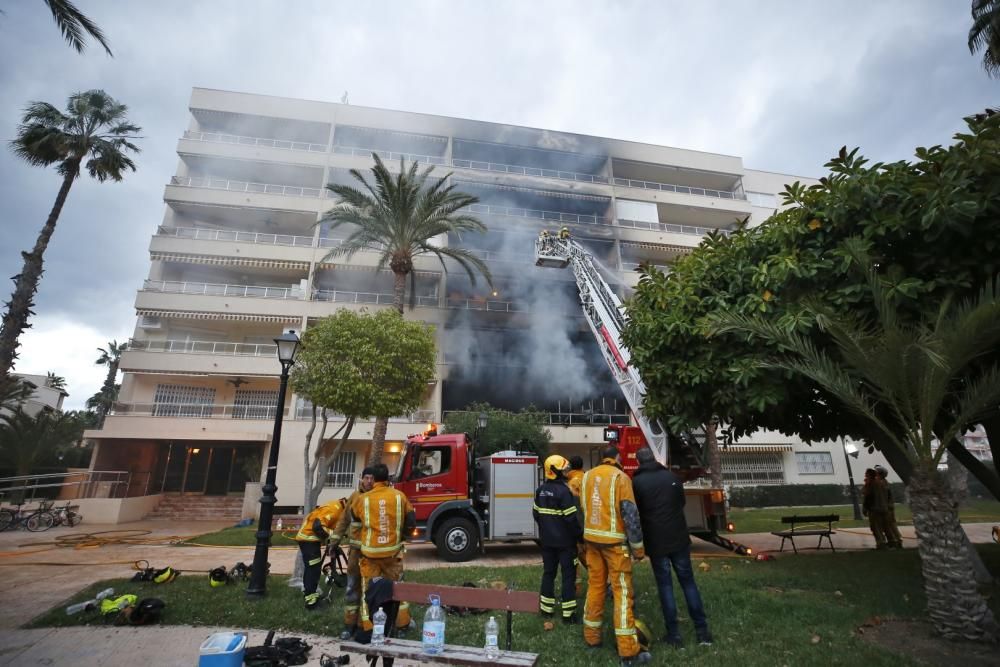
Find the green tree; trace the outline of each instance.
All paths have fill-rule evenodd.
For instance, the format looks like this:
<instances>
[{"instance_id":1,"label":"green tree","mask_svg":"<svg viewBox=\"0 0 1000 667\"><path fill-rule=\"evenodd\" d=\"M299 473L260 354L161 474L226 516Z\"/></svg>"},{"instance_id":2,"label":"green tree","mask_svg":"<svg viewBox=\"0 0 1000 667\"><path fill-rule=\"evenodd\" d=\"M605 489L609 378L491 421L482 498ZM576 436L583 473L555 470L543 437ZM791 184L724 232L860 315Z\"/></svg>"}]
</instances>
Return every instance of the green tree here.
<instances>
[{"instance_id":1,"label":"green tree","mask_svg":"<svg viewBox=\"0 0 1000 667\"><path fill-rule=\"evenodd\" d=\"M45 385L50 388L60 391L65 391L66 385L66 379L49 370L45 381Z\"/></svg>"},{"instance_id":2,"label":"green tree","mask_svg":"<svg viewBox=\"0 0 1000 667\"><path fill-rule=\"evenodd\" d=\"M294 390L313 404L313 415L304 450L305 494L303 503L306 510L314 506L325 481L328 463L335 459L348 439L356 420L404 415L418 408L424 399L428 384L434 377L436 356L433 331L423 323L406 321L396 310L385 310L374 314L358 313L344 309L321 320L305 332L291 377ZM344 419L340 428L331 436L326 436L328 419L331 414ZM317 421L317 410L323 424L314 446L313 439ZM373 445L369 461L377 462L382 454Z\"/></svg>"},{"instance_id":3,"label":"green tree","mask_svg":"<svg viewBox=\"0 0 1000 667\"><path fill-rule=\"evenodd\" d=\"M803 313L813 317L826 346L817 346L812 337L756 316L721 314L716 319L715 331L741 331L782 350L762 363L794 373L817 383L880 434L883 450L890 449L909 460L913 470L908 485L914 525L916 529L929 614L936 629L947 638L992 641L1000 639L1000 629L970 573L972 567L958 515L958 503L945 476L936 468L946 448L937 446L936 436L948 443L996 406L1000 399L1000 363L978 364L974 362L1000 345L1000 281L987 285L976 300L956 306L949 300L924 320L911 321L898 307L904 298L889 279L879 275L864 253L863 243L848 243L848 250L865 272L876 315L869 320L814 304L806 305Z\"/></svg>"},{"instance_id":4,"label":"green tree","mask_svg":"<svg viewBox=\"0 0 1000 667\"><path fill-rule=\"evenodd\" d=\"M318 223L329 223L331 230L346 226L350 230L344 242L329 252L323 261L341 257L350 258L360 250L376 251L379 255L378 270L389 268L394 276L393 306L403 314L407 276L414 280L414 257L427 254L436 256L447 273L446 259L456 262L475 284L479 272L492 286L492 278L484 262L467 249L440 244L440 239L451 234L460 235L464 232L486 232L486 226L465 210L478 201L476 197L457 191L454 185L447 185L451 172L440 178L432 178L433 165L419 172L419 163L413 160L407 168L401 158L399 174L392 174L377 154L373 153L375 165L371 170L372 183L357 168L349 171L361 187L329 183L326 188L339 199L339 203L328 211ZM374 462L380 461L388 421L378 419L373 430L373 450L379 453ZM411 283L411 308L416 294Z\"/></svg>"},{"instance_id":5,"label":"green tree","mask_svg":"<svg viewBox=\"0 0 1000 667\"><path fill-rule=\"evenodd\" d=\"M530 407L524 408L518 412L512 412L494 407L487 403L473 403L466 407L464 411L454 411L446 413L444 420L444 431L448 433L466 433L478 439L476 443L476 456L487 455L500 451L509 450L532 452L543 458L548 454L552 436L546 427L548 414ZM479 432L478 417L481 412L487 414L487 427Z\"/></svg>"},{"instance_id":6,"label":"green tree","mask_svg":"<svg viewBox=\"0 0 1000 667\"><path fill-rule=\"evenodd\" d=\"M29 475L40 466L55 463L59 451L78 445L87 422L74 412L62 412L44 408L34 416L22 410L17 410L0 427L0 459L13 468L16 475Z\"/></svg>"},{"instance_id":7,"label":"green tree","mask_svg":"<svg viewBox=\"0 0 1000 667\"><path fill-rule=\"evenodd\" d=\"M106 348L96 348L100 354L94 363L98 365L105 365L109 368L106 377L101 389L95 396L88 400L87 407L97 410L97 428L102 428L107 414L118 395L116 380L122 353L127 349L127 343L118 344L116 340L111 340Z\"/></svg>"},{"instance_id":8,"label":"green tree","mask_svg":"<svg viewBox=\"0 0 1000 667\"><path fill-rule=\"evenodd\" d=\"M20 377L13 375L8 375L0 378L0 420L7 421L22 408L24 402L28 400L33 392L32 386L24 382Z\"/></svg>"},{"instance_id":9,"label":"green tree","mask_svg":"<svg viewBox=\"0 0 1000 667\"><path fill-rule=\"evenodd\" d=\"M974 56L979 50L983 52L983 67L991 77L1000 77L1000 0L973 0L971 8L973 23L968 35L968 48Z\"/></svg>"},{"instance_id":10,"label":"green tree","mask_svg":"<svg viewBox=\"0 0 1000 667\"><path fill-rule=\"evenodd\" d=\"M99 42L109 56L113 56L107 40L99 26L84 14L69 0L43 0L50 11L56 24L67 43L79 53L83 52L86 46L86 41L88 36Z\"/></svg>"},{"instance_id":11,"label":"green tree","mask_svg":"<svg viewBox=\"0 0 1000 667\"><path fill-rule=\"evenodd\" d=\"M108 180L121 181L126 171L135 171L135 165L128 154L140 151L133 142L141 129L127 119L127 108L99 89L73 94L69 99L66 113L45 102L32 102L25 111L15 139L11 143L14 153L30 165L46 167L55 164L62 180L55 202L32 250L22 253L24 262L20 273L14 278L15 288L0 325L0 376L9 373L17 356L20 334L29 327L28 320L43 271L43 257L71 188L83 168L101 183Z\"/></svg>"}]
</instances>

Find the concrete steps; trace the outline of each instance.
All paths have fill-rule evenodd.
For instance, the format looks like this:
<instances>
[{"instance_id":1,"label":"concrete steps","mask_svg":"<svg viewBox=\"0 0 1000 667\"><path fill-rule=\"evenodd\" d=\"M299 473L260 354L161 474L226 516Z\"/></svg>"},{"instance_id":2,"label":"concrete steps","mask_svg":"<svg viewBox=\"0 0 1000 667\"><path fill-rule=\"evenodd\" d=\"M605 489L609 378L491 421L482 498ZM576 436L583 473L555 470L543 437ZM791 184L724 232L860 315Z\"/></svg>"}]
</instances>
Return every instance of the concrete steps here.
<instances>
[{"instance_id":1,"label":"concrete steps","mask_svg":"<svg viewBox=\"0 0 1000 667\"><path fill-rule=\"evenodd\" d=\"M145 518L152 519L193 521L206 520L238 522L242 517L243 498L236 496L209 496L185 494L164 494L163 499L155 510Z\"/></svg>"}]
</instances>

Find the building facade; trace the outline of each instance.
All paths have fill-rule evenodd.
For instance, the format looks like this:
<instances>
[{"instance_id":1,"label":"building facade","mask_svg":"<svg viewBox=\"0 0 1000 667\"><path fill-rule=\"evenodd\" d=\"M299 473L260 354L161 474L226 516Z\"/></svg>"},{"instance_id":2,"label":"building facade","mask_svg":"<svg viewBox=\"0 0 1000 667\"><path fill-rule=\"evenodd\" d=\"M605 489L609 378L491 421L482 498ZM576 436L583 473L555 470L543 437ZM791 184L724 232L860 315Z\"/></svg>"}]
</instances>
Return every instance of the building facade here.
<instances>
[{"instance_id":1,"label":"building facade","mask_svg":"<svg viewBox=\"0 0 1000 667\"><path fill-rule=\"evenodd\" d=\"M30 386L32 391L28 399L22 404L21 409L26 413L33 416L46 409L50 410L61 411L64 401L68 397L68 393L63 389L51 386L51 380L47 375L27 374L14 373L14 375Z\"/></svg>"},{"instance_id":2,"label":"building facade","mask_svg":"<svg viewBox=\"0 0 1000 667\"><path fill-rule=\"evenodd\" d=\"M623 293L636 284L640 262L662 265L695 247L708 232L730 230L742 218L758 225L779 206L778 194L789 181L808 179L746 169L741 158L547 130L355 106L195 88L191 96L189 125L177 142L178 166L164 189L165 212L150 241L150 272L136 296L137 327L120 366L124 374L119 400L100 431L87 433L96 443L95 468L132 471L136 489L215 494L240 493L265 458L276 408L286 414L278 470L279 506L292 507L302 504L302 453L311 409L295 395L276 407L279 368L272 339L286 329L306 330L311 322L342 308L375 310L392 306L392 274L378 269L376 253L360 252L349 260L327 256L347 234L318 222L334 203L324 185L353 182L349 169L368 170L377 151L393 171L402 159L433 166L462 190L480 198L472 212L486 224L489 232L439 240L469 248L486 261L494 277L493 289L425 256L416 260L414 305L404 316L434 325L438 344L438 372L419 411L390 420L386 450L392 463L405 436L478 400L512 410L531 405L549 413L555 451L588 456L602 441L602 425L629 421L628 411L582 318L571 274L533 266L533 241L541 230L565 226L602 262ZM762 435L724 455L734 483L839 482L844 461L836 445L824 448ZM349 447L330 468L324 498L342 494L353 486L366 454L373 424L358 423Z\"/></svg>"}]
</instances>

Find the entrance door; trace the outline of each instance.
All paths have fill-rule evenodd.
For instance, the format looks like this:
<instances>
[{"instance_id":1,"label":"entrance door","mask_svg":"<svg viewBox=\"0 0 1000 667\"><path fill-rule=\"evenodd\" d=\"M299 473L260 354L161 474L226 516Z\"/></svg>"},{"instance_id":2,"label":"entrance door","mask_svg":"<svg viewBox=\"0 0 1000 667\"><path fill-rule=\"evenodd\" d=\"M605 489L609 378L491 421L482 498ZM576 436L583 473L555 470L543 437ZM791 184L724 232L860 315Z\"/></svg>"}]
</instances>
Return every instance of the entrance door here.
<instances>
[{"instance_id":1,"label":"entrance door","mask_svg":"<svg viewBox=\"0 0 1000 667\"><path fill-rule=\"evenodd\" d=\"M227 495L235 457L235 447L229 446L217 446L212 448L212 455L208 470L208 477L205 489L205 495Z\"/></svg>"},{"instance_id":2,"label":"entrance door","mask_svg":"<svg viewBox=\"0 0 1000 667\"><path fill-rule=\"evenodd\" d=\"M189 493L204 493L208 475L209 466L212 460L215 448L211 447L189 446L187 450L187 467L182 491Z\"/></svg>"}]
</instances>

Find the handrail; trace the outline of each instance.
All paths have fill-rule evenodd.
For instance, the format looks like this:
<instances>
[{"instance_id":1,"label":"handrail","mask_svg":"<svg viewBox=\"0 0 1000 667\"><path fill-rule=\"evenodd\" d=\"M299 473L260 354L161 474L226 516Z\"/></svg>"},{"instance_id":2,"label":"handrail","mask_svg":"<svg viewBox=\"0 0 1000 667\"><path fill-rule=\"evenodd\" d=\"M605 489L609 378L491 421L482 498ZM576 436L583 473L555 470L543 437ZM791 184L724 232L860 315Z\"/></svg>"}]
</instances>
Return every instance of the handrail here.
<instances>
[{"instance_id":1,"label":"handrail","mask_svg":"<svg viewBox=\"0 0 1000 667\"><path fill-rule=\"evenodd\" d=\"M77 491L72 498L64 498L70 500L83 498L102 497L114 498L127 496L131 484L133 474L150 474L148 473L134 473L127 471L106 471L81 470L70 472L34 474L0 478L0 497L5 502L14 502L21 504L33 502L39 490L54 490L58 494L64 489L76 487ZM47 496L52 493L44 492ZM12 501L15 496L18 500Z\"/></svg>"},{"instance_id":2,"label":"handrail","mask_svg":"<svg viewBox=\"0 0 1000 667\"><path fill-rule=\"evenodd\" d=\"M116 416L174 417L179 418L224 418L258 420L274 419L276 415L276 405L251 405L184 403L145 403L133 402L127 403L115 402L109 414ZM290 411L287 406L283 411L283 416L288 416Z\"/></svg>"},{"instance_id":3,"label":"handrail","mask_svg":"<svg viewBox=\"0 0 1000 667\"><path fill-rule=\"evenodd\" d=\"M144 280L143 291L219 296L289 299L301 299L303 295L301 290L297 287L284 288L280 287L218 284L197 282Z\"/></svg>"},{"instance_id":4,"label":"handrail","mask_svg":"<svg viewBox=\"0 0 1000 667\"><path fill-rule=\"evenodd\" d=\"M665 273L669 273L672 269L669 265L650 263L652 262L628 262L622 261L622 272L634 271L643 265L651 266Z\"/></svg>"},{"instance_id":5,"label":"handrail","mask_svg":"<svg viewBox=\"0 0 1000 667\"><path fill-rule=\"evenodd\" d=\"M313 188L259 183L210 177L190 177L172 176L171 185L254 193L319 198L327 198L331 196L325 188Z\"/></svg>"},{"instance_id":6,"label":"handrail","mask_svg":"<svg viewBox=\"0 0 1000 667\"><path fill-rule=\"evenodd\" d=\"M736 200L747 200L746 194L737 192L716 190L691 186L684 186L633 179L614 177L614 185L620 186L643 189L657 190L725 199Z\"/></svg>"},{"instance_id":7,"label":"handrail","mask_svg":"<svg viewBox=\"0 0 1000 667\"><path fill-rule=\"evenodd\" d=\"M412 161L419 161L427 164L440 165L447 165L447 160L441 156L433 156L402 152L334 145L333 148L333 153L363 157L370 157L374 153L384 160L397 160L401 158Z\"/></svg>"},{"instance_id":8,"label":"handrail","mask_svg":"<svg viewBox=\"0 0 1000 667\"><path fill-rule=\"evenodd\" d=\"M143 340L131 339L128 346L127 351L139 351L159 353L210 354L234 356L276 356L277 348L276 344L255 344L217 341L161 340Z\"/></svg>"},{"instance_id":9,"label":"handrail","mask_svg":"<svg viewBox=\"0 0 1000 667\"><path fill-rule=\"evenodd\" d=\"M485 204L474 204L468 207L471 212L512 217L536 219L548 222L560 222L580 224L593 224L602 225L610 223L601 216L576 214L521 208L500 206Z\"/></svg>"},{"instance_id":10,"label":"handrail","mask_svg":"<svg viewBox=\"0 0 1000 667\"><path fill-rule=\"evenodd\" d=\"M544 413L547 425L578 426L625 425L630 424L630 416L626 414L601 413L596 412L554 412ZM449 415L456 414L465 414L470 412L465 410L445 411L442 416L442 421L446 420ZM518 413L510 413L515 415Z\"/></svg>"},{"instance_id":11,"label":"handrail","mask_svg":"<svg viewBox=\"0 0 1000 667\"><path fill-rule=\"evenodd\" d=\"M164 236L195 240L243 242L257 244L304 247L313 247L314 237L306 236L270 233L251 232L223 229L216 229L185 227L173 227L159 226L157 236Z\"/></svg>"},{"instance_id":12,"label":"handrail","mask_svg":"<svg viewBox=\"0 0 1000 667\"><path fill-rule=\"evenodd\" d=\"M596 175L577 172L539 168L482 161L459 159L453 159L452 163L455 167L475 170L543 177L580 182L607 184L610 180L605 176Z\"/></svg>"},{"instance_id":13,"label":"handrail","mask_svg":"<svg viewBox=\"0 0 1000 667\"><path fill-rule=\"evenodd\" d=\"M313 300L320 301L345 303L380 304L393 304L394 295L390 293L381 293L346 291L342 290L314 289L313 294ZM416 305L438 307L438 296L416 296Z\"/></svg>"},{"instance_id":14,"label":"handrail","mask_svg":"<svg viewBox=\"0 0 1000 667\"><path fill-rule=\"evenodd\" d=\"M617 225L624 227L656 231L703 236L711 232L716 232L726 236L730 235L732 231L719 228L680 225L646 221L639 221L627 219L617 219Z\"/></svg>"},{"instance_id":15,"label":"handrail","mask_svg":"<svg viewBox=\"0 0 1000 667\"><path fill-rule=\"evenodd\" d=\"M211 132L185 131L183 136L186 139L216 143L262 146L290 150L327 153L327 145L304 142L295 142L291 141Z\"/></svg>"},{"instance_id":16,"label":"handrail","mask_svg":"<svg viewBox=\"0 0 1000 667\"><path fill-rule=\"evenodd\" d=\"M398 423L425 423L437 421L436 417L437 413L433 410L423 409L418 409L406 415L393 416L388 419L389 422ZM294 415L294 419L299 420L304 420L311 419L312 412L312 406L308 403L302 400L295 410ZM346 418L344 414L328 412L327 415L328 420L333 421L342 420ZM319 420L320 414L317 410L317 417Z\"/></svg>"}]
</instances>

